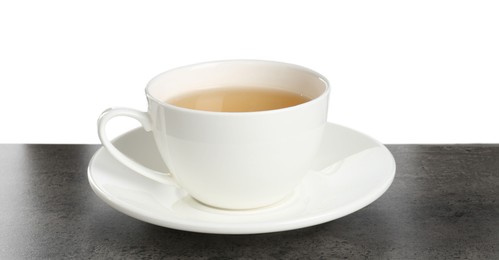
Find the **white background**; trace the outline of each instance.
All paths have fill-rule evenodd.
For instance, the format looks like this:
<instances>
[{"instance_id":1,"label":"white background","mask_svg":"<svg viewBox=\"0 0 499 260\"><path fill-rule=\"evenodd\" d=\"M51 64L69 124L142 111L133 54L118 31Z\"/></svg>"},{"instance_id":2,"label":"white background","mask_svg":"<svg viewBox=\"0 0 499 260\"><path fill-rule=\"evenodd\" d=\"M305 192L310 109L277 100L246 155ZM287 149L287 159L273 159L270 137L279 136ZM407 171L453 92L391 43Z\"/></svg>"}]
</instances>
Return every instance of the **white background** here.
<instances>
[{"instance_id":1,"label":"white background","mask_svg":"<svg viewBox=\"0 0 499 260\"><path fill-rule=\"evenodd\" d=\"M0 1L0 143L98 143L95 120L103 110L112 106L126 106L146 110L144 88L149 79L162 71L188 64L212 60L245 58L284 61L309 67L328 77L332 85L329 121L349 126L368 134L385 143L499 143L498 97L499 79L499 1L263 1L102 1L18 1ZM111 126L117 133L139 124L118 118Z\"/></svg>"}]
</instances>

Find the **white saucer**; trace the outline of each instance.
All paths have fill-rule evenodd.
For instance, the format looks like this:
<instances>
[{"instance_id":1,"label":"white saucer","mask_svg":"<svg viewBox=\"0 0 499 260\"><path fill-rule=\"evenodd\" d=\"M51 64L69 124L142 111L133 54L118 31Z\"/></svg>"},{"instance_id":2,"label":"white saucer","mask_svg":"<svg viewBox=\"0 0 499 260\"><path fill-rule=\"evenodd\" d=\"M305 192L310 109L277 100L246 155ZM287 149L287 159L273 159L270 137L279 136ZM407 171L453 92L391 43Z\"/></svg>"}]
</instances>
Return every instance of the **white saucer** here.
<instances>
[{"instance_id":1,"label":"white saucer","mask_svg":"<svg viewBox=\"0 0 499 260\"><path fill-rule=\"evenodd\" d=\"M381 196L391 184L395 174L395 161L386 147L370 137L348 128L328 122L326 129L323 144L310 173L291 196L278 204L257 210L234 211L211 208L197 202L179 188L154 182L130 170L113 159L104 148L100 148L93 157L88 168L88 176L91 187L98 196L115 209L134 218L150 223L170 228L195 232L229 234L249 234L291 230L319 224L339 218L361 209ZM166 168L159 156L151 134L139 128L118 137L113 141L118 148L132 158L154 169L165 171Z\"/></svg>"}]
</instances>

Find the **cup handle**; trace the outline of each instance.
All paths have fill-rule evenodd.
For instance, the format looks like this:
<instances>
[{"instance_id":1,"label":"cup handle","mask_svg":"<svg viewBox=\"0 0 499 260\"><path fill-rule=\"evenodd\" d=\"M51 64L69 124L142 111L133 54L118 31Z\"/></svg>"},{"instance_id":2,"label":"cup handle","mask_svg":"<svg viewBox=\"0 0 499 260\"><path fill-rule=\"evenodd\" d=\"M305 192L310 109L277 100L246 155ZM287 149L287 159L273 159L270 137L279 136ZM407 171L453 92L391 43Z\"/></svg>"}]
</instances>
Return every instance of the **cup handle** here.
<instances>
[{"instance_id":1,"label":"cup handle","mask_svg":"<svg viewBox=\"0 0 499 260\"><path fill-rule=\"evenodd\" d=\"M177 185L170 173L166 173L155 171L138 163L131 159L116 148L108 138L105 130L108 121L113 118L119 116L127 116L135 119L139 121L144 129L149 132L152 128L151 120L148 114L134 109L126 108L111 108L104 111L100 116L98 120L98 134L102 144L113 157L124 165L136 172L146 177L161 183L175 185Z\"/></svg>"}]
</instances>

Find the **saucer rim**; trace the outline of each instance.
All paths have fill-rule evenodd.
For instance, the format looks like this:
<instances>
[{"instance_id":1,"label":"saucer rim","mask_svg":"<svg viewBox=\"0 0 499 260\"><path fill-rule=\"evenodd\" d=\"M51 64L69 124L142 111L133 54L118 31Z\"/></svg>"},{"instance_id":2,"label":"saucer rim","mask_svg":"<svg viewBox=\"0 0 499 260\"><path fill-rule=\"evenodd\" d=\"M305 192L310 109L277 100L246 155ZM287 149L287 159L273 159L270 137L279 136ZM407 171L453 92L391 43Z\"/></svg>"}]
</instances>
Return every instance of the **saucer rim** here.
<instances>
[{"instance_id":1,"label":"saucer rim","mask_svg":"<svg viewBox=\"0 0 499 260\"><path fill-rule=\"evenodd\" d=\"M394 179L396 171L396 163L394 157L387 147L372 137L361 132L345 126L329 122L326 123L335 127L339 127L363 136L383 150L388 157L385 159L390 160L390 172L384 173L390 177L385 179L383 184L371 190L368 194L356 199L350 203L339 207L304 218L284 220L275 220L262 222L246 223L239 225L223 223L199 221L186 220L176 217L168 219L155 217L147 214L140 214L143 210L125 201L121 201L99 187L94 178L91 169L95 162L102 154L106 152L104 147L100 147L93 155L87 167L87 175L90 186L96 195L108 205L122 213L138 220L159 226L180 230L200 233L221 234L257 234L277 232L292 230L319 225L345 216L353 213L369 205L375 201L385 193L391 185ZM112 140L112 143L131 134L132 132L141 130L141 126L120 135ZM246 213L258 214L258 209L254 210L247 210ZM309 176L315 175L322 174L317 172L310 172Z\"/></svg>"}]
</instances>

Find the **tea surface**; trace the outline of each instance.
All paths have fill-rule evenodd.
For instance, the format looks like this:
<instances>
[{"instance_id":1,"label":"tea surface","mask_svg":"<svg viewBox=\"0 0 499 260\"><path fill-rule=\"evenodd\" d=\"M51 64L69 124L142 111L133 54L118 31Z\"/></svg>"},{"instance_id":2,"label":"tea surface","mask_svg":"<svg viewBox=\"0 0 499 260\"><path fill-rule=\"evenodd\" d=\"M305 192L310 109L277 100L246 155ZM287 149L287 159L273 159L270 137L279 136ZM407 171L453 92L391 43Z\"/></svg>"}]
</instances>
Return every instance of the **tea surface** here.
<instances>
[{"instance_id":1,"label":"tea surface","mask_svg":"<svg viewBox=\"0 0 499 260\"><path fill-rule=\"evenodd\" d=\"M166 102L173 105L185 108L208 111L221 112L249 112L271 110L283 108L298 105L307 102L310 98L291 92L283 90L268 88L244 87L226 87L222 88L216 88L212 89L195 91L169 99Z\"/></svg>"}]
</instances>

